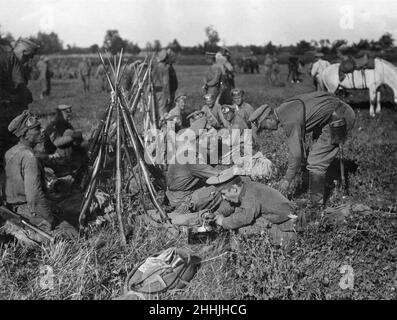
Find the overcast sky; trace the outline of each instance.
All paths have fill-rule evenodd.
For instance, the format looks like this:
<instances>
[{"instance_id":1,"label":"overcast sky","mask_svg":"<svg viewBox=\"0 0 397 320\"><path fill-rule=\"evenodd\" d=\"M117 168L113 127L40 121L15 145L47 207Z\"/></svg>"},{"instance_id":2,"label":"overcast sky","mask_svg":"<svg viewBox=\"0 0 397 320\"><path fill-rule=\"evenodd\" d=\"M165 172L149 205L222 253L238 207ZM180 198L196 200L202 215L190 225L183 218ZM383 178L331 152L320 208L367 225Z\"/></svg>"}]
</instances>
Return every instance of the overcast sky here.
<instances>
[{"instance_id":1,"label":"overcast sky","mask_svg":"<svg viewBox=\"0 0 397 320\"><path fill-rule=\"evenodd\" d=\"M218 32L223 44L232 45L237 43L245 45L252 44L262 45L270 40L275 44L291 44L303 39L307 40L327 38L331 40L344 38L351 42L357 41L361 38L377 39L385 32L390 32L397 40L397 0L215 0L11 0L0 0L0 33L11 32L15 37L35 35L40 31L57 33L64 44L73 44L86 47L96 43L102 45L106 29L117 29L122 37L138 43L142 47L148 42L157 39L165 46L176 37L181 45L195 45L206 40L204 28L212 24Z\"/></svg>"}]
</instances>

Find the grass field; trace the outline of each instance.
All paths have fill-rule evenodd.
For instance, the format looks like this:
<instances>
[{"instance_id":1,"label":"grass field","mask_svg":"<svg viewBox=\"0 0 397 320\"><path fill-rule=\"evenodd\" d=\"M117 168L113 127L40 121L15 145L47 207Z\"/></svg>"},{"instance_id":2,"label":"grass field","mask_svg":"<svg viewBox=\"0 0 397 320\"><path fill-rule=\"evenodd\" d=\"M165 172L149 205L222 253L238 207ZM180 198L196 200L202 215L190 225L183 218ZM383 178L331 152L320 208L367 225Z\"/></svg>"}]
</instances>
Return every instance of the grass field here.
<instances>
[{"instance_id":1,"label":"grass field","mask_svg":"<svg viewBox=\"0 0 397 320\"><path fill-rule=\"evenodd\" d=\"M40 249L26 249L14 243L9 243L0 247L0 299L112 299L122 294L123 283L127 273L149 255L172 246L182 247L204 259L216 256L213 260L203 263L188 287L181 291L168 292L152 298L169 299L397 299L397 219L391 208L397 204L397 110L391 103L390 93L386 93L383 99L387 107L374 119L369 118L368 111L367 92L355 94L352 105L356 108L357 120L351 139L347 141L345 148L345 159L356 169L349 174L349 197L344 199L336 189L331 192L330 205L338 205L343 203L362 204L372 207L369 211L352 213L343 224L335 224L321 218L298 234L298 242L286 251L272 247L266 234L246 238L240 235L230 235L239 241L240 246L231 253L222 254L222 238L206 246L201 245L189 246L184 236L170 240L163 229L131 224L127 224L128 246L124 251L120 245L116 221L91 232L90 236L75 243L58 242L53 246ZM99 92L99 82L95 79L91 82L92 91L84 95L81 83L76 80L54 81L51 97L39 101L39 85L36 81L31 83L35 101L32 105L32 111L39 113L53 111L57 104L72 104L75 117L72 122L75 127L82 129L86 138L96 125L109 100L109 94ZM246 100L256 108L264 102L276 107L282 100L297 94L313 90L311 79L306 75L303 82L275 88L264 84L264 74L239 74L236 78L236 85L246 91ZM179 83L179 90L188 94L188 105L190 110L201 106L201 85L206 66L176 66ZM287 163L287 150L281 129L274 133L262 133L262 150L275 164L279 172L271 185L276 186L285 171ZM343 290L339 285L342 275L339 268L344 265L350 265L354 271L354 288ZM40 285L43 275L39 272L43 266L50 266L54 271L53 286L47 290ZM124 216L127 223L140 207L132 205L125 208ZM286 82L286 68L282 66L281 81ZM300 206L300 213L308 209Z\"/></svg>"}]
</instances>

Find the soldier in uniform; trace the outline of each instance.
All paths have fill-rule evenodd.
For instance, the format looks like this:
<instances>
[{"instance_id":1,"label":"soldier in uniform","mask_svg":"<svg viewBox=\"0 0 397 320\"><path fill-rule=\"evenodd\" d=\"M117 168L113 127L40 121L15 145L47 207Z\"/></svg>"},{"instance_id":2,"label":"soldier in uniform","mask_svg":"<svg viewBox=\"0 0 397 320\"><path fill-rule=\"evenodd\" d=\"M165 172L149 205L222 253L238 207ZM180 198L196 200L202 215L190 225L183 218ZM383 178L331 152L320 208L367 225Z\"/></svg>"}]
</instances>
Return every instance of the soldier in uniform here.
<instances>
[{"instance_id":1,"label":"soldier in uniform","mask_svg":"<svg viewBox=\"0 0 397 320\"><path fill-rule=\"evenodd\" d=\"M228 124L224 121L223 116L221 112L221 108L220 104L216 101L216 97L214 94L208 93L204 95L204 101L205 105L200 109L205 112L208 122L209 125L216 129L218 129Z\"/></svg>"},{"instance_id":2,"label":"soldier in uniform","mask_svg":"<svg viewBox=\"0 0 397 320\"><path fill-rule=\"evenodd\" d=\"M75 130L69 121L70 121L72 113L71 106L67 105L58 105L56 112L56 118L48 125L44 131L45 138L47 138L48 143L46 153L52 154L54 153L58 155L57 159L51 161L45 164L54 170L57 176L63 176L71 173L75 170L81 167L81 166L85 161L87 156L85 150L81 145L83 141L82 133Z\"/></svg>"},{"instance_id":3,"label":"soldier in uniform","mask_svg":"<svg viewBox=\"0 0 397 320\"><path fill-rule=\"evenodd\" d=\"M309 194L310 200L313 205L323 205L325 178L326 171L332 161L338 155L340 141L333 141L331 129L333 121L342 120L346 122L346 133L344 139L348 133L353 128L355 120L355 114L353 109L347 104L339 99L334 94L323 92L314 92L299 95L286 100L279 107L272 109L268 105L264 105L257 109L252 115L249 120L253 127L257 128L258 132L263 129L268 130L277 130L279 126L282 126L287 136L287 143L289 147L289 153L288 168L284 178L281 183L280 188L281 192L288 192L291 182L299 170L305 149L305 134L312 133L315 141L311 148L307 158L307 168L309 172Z\"/></svg>"},{"instance_id":4,"label":"soldier in uniform","mask_svg":"<svg viewBox=\"0 0 397 320\"><path fill-rule=\"evenodd\" d=\"M222 77L223 73L224 74L223 70L223 66L221 62L216 60L215 56L209 56L211 57L207 58L211 60L211 65L205 76L203 90L205 94L210 94L215 97L216 100L217 98L220 93Z\"/></svg>"},{"instance_id":5,"label":"soldier in uniform","mask_svg":"<svg viewBox=\"0 0 397 320\"><path fill-rule=\"evenodd\" d=\"M153 70L153 81L154 89L156 93L156 109L158 120L159 126L162 122L166 113L168 112L171 107L178 86L177 77L174 69L172 65L175 61L175 55L171 49L164 49L159 52L157 60L158 62L157 66Z\"/></svg>"},{"instance_id":6,"label":"soldier in uniform","mask_svg":"<svg viewBox=\"0 0 397 320\"><path fill-rule=\"evenodd\" d=\"M51 78L53 75L53 73L50 68L49 60L48 58L43 56L37 64L37 67L39 71L39 78L38 78L42 86L42 89L40 94L40 98L44 100L44 96L49 96L51 91Z\"/></svg>"},{"instance_id":7,"label":"soldier in uniform","mask_svg":"<svg viewBox=\"0 0 397 320\"><path fill-rule=\"evenodd\" d=\"M185 109L187 96L184 94L179 94L175 99L175 106L167 113L165 117L165 121L174 121L175 123L175 127L176 131L178 131L185 126L186 122L185 115Z\"/></svg>"},{"instance_id":8,"label":"soldier in uniform","mask_svg":"<svg viewBox=\"0 0 397 320\"><path fill-rule=\"evenodd\" d=\"M91 68L91 64L89 60L85 57L84 57L82 61L79 63L78 70L79 75L83 83L83 87L84 93L85 93L89 92L90 88L90 82Z\"/></svg>"},{"instance_id":9,"label":"soldier in uniform","mask_svg":"<svg viewBox=\"0 0 397 320\"><path fill-rule=\"evenodd\" d=\"M33 149L36 144L40 141L41 135L40 124L36 117L32 116L26 109L22 114L13 119L8 128L10 132L19 138L19 143L7 151L5 157L5 195L8 208L22 216L30 222L48 233L54 230L55 222L55 218L50 203L46 197L45 193L44 174L43 169L38 159L34 156ZM69 224L65 220L58 227L58 229L70 236L77 236L77 231ZM41 236L34 234L23 234L25 236L21 238L40 242L44 240ZM7 226L9 232L18 237L21 233L14 230L11 226Z\"/></svg>"},{"instance_id":10,"label":"soldier in uniform","mask_svg":"<svg viewBox=\"0 0 397 320\"><path fill-rule=\"evenodd\" d=\"M236 112L244 121L248 122L248 120L251 115L254 111L254 108L249 104L244 101L244 91L236 88L231 91L231 93L233 101L233 105L235 108Z\"/></svg>"},{"instance_id":11,"label":"soldier in uniform","mask_svg":"<svg viewBox=\"0 0 397 320\"><path fill-rule=\"evenodd\" d=\"M19 39L13 48L6 46L0 46L0 131L0 173L2 170L3 158L6 150L16 143L15 137L9 132L7 128L11 120L19 114L25 109L27 109L29 104L33 101L32 94L27 87L29 76L28 72L30 64L39 47L36 43L28 39Z\"/></svg>"},{"instance_id":12,"label":"soldier in uniform","mask_svg":"<svg viewBox=\"0 0 397 320\"><path fill-rule=\"evenodd\" d=\"M295 238L294 225L297 217L295 214L295 206L278 191L261 183L253 182L248 179L243 179L238 176L234 176L232 170L225 170L217 176L211 177L207 180L207 184L217 186L217 189L221 194L224 201L215 213L215 222L224 229L235 230L245 234L250 234L267 230L274 245L287 245L291 240Z\"/></svg>"},{"instance_id":13,"label":"soldier in uniform","mask_svg":"<svg viewBox=\"0 0 397 320\"><path fill-rule=\"evenodd\" d=\"M95 76L96 79L100 78L101 87L101 91L110 91L110 87L108 86L107 81L105 70L103 64L99 64L96 71Z\"/></svg>"},{"instance_id":14,"label":"soldier in uniform","mask_svg":"<svg viewBox=\"0 0 397 320\"><path fill-rule=\"evenodd\" d=\"M237 108L233 105L234 106L228 105L222 105L221 110L222 113L226 123L225 129L237 129L241 130L248 129L248 125L246 121L242 118L236 109Z\"/></svg>"}]
</instances>

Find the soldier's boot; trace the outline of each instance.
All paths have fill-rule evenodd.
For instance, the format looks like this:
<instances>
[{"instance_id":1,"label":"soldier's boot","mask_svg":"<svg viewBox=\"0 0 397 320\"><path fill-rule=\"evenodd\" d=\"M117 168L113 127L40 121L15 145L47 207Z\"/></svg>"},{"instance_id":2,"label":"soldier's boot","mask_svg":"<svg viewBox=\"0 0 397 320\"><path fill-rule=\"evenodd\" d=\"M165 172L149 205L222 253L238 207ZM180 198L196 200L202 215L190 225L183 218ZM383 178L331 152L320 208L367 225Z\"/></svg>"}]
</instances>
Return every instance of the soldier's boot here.
<instances>
[{"instance_id":1,"label":"soldier's boot","mask_svg":"<svg viewBox=\"0 0 397 320\"><path fill-rule=\"evenodd\" d=\"M324 205L324 193L325 179L325 175L321 174L317 174L310 172L309 175L309 197L312 207L320 207Z\"/></svg>"}]
</instances>

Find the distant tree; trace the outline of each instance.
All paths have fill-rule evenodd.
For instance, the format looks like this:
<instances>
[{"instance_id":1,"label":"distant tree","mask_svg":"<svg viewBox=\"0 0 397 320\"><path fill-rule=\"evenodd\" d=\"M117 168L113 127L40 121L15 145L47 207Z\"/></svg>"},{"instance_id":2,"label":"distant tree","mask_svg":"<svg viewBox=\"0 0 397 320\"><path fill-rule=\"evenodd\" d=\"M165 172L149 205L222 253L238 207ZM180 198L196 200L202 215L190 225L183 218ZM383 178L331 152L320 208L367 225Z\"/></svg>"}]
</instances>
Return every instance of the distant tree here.
<instances>
[{"instance_id":1,"label":"distant tree","mask_svg":"<svg viewBox=\"0 0 397 320\"><path fill-rule=\"evenodd\" d=\"M209 51L214 52L219 50L218 43L220 40L219 34L218 33L214 26L210 25L205 28L205 32L208 39L208 40L204 42L204 47L205 51Z\"/></svg>"},{"instance_id":2,"label":"distant tree","mask_svg":"<svg viewBox=\"0 0 397 320\"><path fill-rule=\"evenodd\" d=\"M126 47L126 41L122 39L120 35L119 34L118 30L107 30L104 40L103 46L107 51L108 49L111 54L117 54L121 49Z\"/></svg>"},{"instance_id":3,"label":"distant tree","mask_svg":"<svg viewBox=\"0 0 397 320\"><path fill-rule=\"evenodd\" d=\"M382 35L378 41L378 43L381 49L385 50L390 49L392 48L394 43L394 39L391 33L386 33Z\"/></svg>"},{"instance_id":4,"label":"distant tree","mask_svg":"<svg viewBox=\"0 0 397 320\"><path fill-rule=\"evenodd\" d=\"M160 40L154 40L153 47L154 51L159 52L161 50L162 46Z\"/></svg>"},{"instance_id":5,"label":"distant tree","mask_svg":"<svg viewBox=\"0 0 397 320\"><path fill-rule=\"evenodd\" d=\"M33 37L36 41L40 43L39 55L40 54L49 54L53 53L60 52L63 50L63 44L56 33L52 32L49 34L41 32L38 32L37 37L35 38Z\"/></svg>"},{"instance_id":6,"label":"distant tree","mask_svg":"<svg viewBox=\"0 0 397 320\"><path fill-rule=\"evenodd\" d=\"M128 41L126 48L126 52L133 54L139 54L141 50L139 46L137 46L139 45L132 42Z\"/></svg>"},{"instance_id":7,"label":"distant tree","mask_svg":"<svg viewBox=\"0 0 397 320\"><path fill-rule=\"evenodd\" d=\"M97 53L99 49L99 46L96 44L94 44L90 46L89 49L90 53Z\"/></svg>"},{"instance_id":8,"label":"distant tree","mask_svg":"<svg viewBox=\"0 0 397 320\"><path fill-rule=\"evenodd\" d=\"M276 52L277 51L277 47L275 45L274 46L270 40L264 47L263 52L265 54L272 54Z\"/></svg>"},{"instance_id":9,"label":"distant tree","mask_svg":"<svg viewBox=\"0 0 397 320\"><path fill-rule=\"evenodd\" d=\"M347 40L343 39L339 39L334 41L333 41L331 45L331 51L332 53L336 53L337 50L342 46L347 45Z\"/></svg>"},{"instance_id":10,"label":"distant tree","mask_svg":"<svg viewBox=\"0 0 397 320\"><path fill-rule=\"evenodd\" d=\"M312 45L308 41L304 40L302 40L298 42L295 47L295 54L304 54L305 52L313 49Z\"/></svg>"},{"instance_id":11,"label":"distant tree","mask_svg":"<svg viewBox=\"0 0 397 320\"><path fill-rule=\"evenodd\" d=\"M175 39L170 43L169 42L168 47L172 49L175 53L177 53L181 52L182 48L177 39Z\"/></svg>"}]
</instances>

